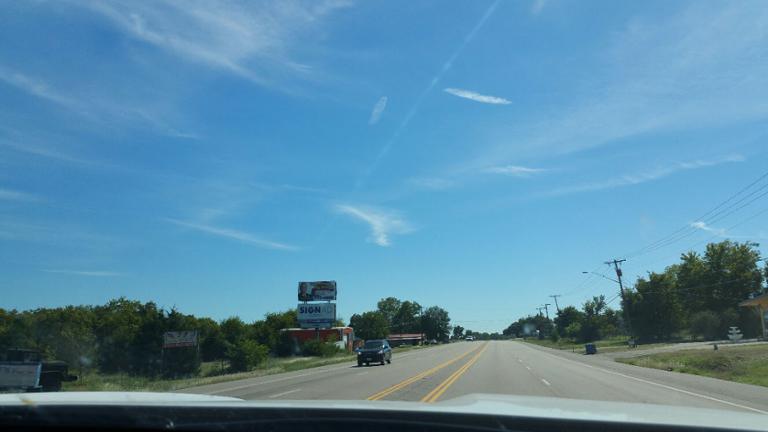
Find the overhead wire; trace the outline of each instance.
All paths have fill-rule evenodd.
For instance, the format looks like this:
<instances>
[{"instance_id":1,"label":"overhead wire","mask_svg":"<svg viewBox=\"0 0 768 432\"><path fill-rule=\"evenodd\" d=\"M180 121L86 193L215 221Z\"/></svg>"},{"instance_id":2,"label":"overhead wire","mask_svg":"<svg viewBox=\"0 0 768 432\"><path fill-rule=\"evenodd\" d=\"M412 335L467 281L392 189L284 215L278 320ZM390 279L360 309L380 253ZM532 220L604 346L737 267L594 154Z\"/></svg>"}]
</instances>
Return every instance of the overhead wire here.
<instances>
[{"instance_id":1,"label":"overhead wire","mask_svg":"<svg viewBox=\"0 0 768 432\"><path fill-rule=\"evenodd\" d=\"M768 182L759 186L744 196L741 195L768 177L768 170L750 183L733 194L696 219L699 221L710 224L718 221L749 205L768 194L768 191L759 195L753 199L745 203L743 202L758 193L768 188ZM677 242L698 232L698 228L688 225L681 227L669 234L651 243L622 256L626 258L641 256L668 246ZM732 203L731 202L741 196L738 200Z\"/></svg>"}]
</instances>

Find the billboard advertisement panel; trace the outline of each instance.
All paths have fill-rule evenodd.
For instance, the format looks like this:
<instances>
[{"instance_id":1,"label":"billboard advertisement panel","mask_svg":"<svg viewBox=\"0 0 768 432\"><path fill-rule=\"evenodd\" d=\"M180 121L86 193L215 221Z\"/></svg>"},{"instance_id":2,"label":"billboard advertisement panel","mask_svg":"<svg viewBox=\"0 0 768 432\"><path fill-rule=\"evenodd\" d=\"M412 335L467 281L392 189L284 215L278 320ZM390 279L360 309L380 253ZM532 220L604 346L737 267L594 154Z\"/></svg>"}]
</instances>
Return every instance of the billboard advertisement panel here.
<instances>
[{"instance_id":1,"label":"billboard advertisement panel","mask_svg":"<svg viewBox=\"0 0 768 432\"><path fill-rule=\"evenodd\" d=\"M336 300L337 286L335 281L316 281L314 282L299 282L298 289L298 301L332 301Z\"/></svg>"},{"instance_id":2,"label":"billboard advertisement panel","mask_svg":"<svg viewBox=\"0 0 768 432\"><path fill-rule=\"evenodd\" d=\"M0 364L0 387L11 388L38 388L42 363L36 363L32 364L28 363L8 363L6 364Z\"/></svg>"},{"instance_id":3,"label":"billboard advertisement panel","mask_svg":"<svg viewBox=\"0 0 768 432\"><path fill-rule=\"evenodd\" d=\"M332 326L336 319L336 306L334 303L314 304L305 304L303 303L298 305L297 310L297 316L300 328L327 328Z\"/></svg>"},{"instance_id":4,"label":"billboard advertisement panel","mask_svg":"<svg viewBox=\"0 0 768 432\"><path fill-rule=\"evenodd\" d=\"M197 331L173 331L164 333L164 341L163 348L168 348L191 347L197 345L197 338L198 334Z\"/></svg>"}]
</instances>

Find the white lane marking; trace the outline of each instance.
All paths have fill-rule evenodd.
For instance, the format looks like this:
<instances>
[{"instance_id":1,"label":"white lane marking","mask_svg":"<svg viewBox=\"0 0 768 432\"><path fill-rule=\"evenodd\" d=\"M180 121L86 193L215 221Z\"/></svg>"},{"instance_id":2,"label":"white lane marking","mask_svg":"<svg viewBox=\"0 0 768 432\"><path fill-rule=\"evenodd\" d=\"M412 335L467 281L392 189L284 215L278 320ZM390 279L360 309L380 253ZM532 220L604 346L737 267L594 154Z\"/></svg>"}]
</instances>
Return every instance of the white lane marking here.
<instances>
[{"instance_id":1,"label":"white lane marking","mask_svg":"<svg viewBox=\"0 0 768 432\"><path fill-rule=\"evenodd\" d=\"M279 393L269 396L267 397L271 399L276 398L283 396L300 391L302 390L300 389L295 389L291 390Z\"/></svg>"},{"instance_id":2,"label":"white lane marking","mask_svg":"<svg viewBox=\"0 0 768 432\"><path fill-rule=\"evenodd\" d=\"M523 362L522 359L518 358L517 361L521 363Z\"/></svg>"},{"instance_id":3,"label":"white lane marking","mask_svg":"<svg viewBox=\"0 0 768 432\"><path fill-rule=\"evenodd\" d=\"M558 356L531 348L544 354L553 357L564 360L609 374L620 376L640 382L674 391L696 397L747 410L763 414L768 414L768 411L766 411L740 404L731 402L713 397L693 392L662 384L636 377L590 365L563 357Z\"/></svg>"},{"instance_id":4,"label":"white lane marking","mask_svg":"<svg viewBox=\"0 0 768 432\"><path fill-rule=\"evenodd\" d=\"M526 365L527 366L525 366L527 370L531 371L531 368L530 367Z\"/></svg>"},{"instance_id":5,"label":"white lane marking","mask_svg":"<svg viewBox=\"0 0 768 432\"><path fill-rule=\"evenodd\" d=\"M545 379L541 379L542 382L547 386L551 386L551 384Z\"/></svg>"},{"instance_id":6,"label":"white lane marking","mask_svg":"<svg viewBox=\"0 0 768 432\"><path fill-rule=\"evenodd\" d=\"M369 373L366 371L362 371L364 372L360 372L355 374L357 376L359 376L364 375Z\"/></svg>"}]
</instances>

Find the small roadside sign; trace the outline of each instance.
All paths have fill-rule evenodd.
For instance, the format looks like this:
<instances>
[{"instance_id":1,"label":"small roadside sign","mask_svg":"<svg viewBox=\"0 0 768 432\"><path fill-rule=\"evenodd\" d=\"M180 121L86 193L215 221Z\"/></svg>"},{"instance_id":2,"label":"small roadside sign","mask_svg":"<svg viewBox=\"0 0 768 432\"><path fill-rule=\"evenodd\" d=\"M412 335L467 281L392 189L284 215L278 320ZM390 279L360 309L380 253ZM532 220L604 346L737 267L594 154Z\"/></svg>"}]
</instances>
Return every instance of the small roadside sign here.
<instances>
[{"instance_id":1,"label":"small roadside sign","mask_svg":"<svg viewBox=\"0 0 768 432\"><path fill-rule=\"evenodd\" d=\"M164 333L164 339L163 348L175 348L196 346L198 339L198 331L173 331Z\"/></svg>"}]
</instances>

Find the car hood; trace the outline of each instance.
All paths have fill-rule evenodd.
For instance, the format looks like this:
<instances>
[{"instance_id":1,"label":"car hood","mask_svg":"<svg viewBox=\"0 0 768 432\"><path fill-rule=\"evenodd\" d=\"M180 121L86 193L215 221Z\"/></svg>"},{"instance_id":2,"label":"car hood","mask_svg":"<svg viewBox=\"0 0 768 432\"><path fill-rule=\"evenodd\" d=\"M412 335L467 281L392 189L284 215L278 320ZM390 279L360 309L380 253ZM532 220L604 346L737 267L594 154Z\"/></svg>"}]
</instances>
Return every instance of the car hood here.
<instances>
[{"instance_id":1,"label":"car hood","mask_svg":"<svg viewBox=\"0 0 768 432\"><path fill-rule=\"evenodd\" d=\"M378 352L383 350L383 348L361 348L357 350L358 352L369 353L378 353Z\"/></svg>"},{"instance_id":2,"label":"car hood","mask_svg":"<svg viewBox=\"0 0 768 432\"><path fill-rule=\"evenodd\" d=\"M743 430L768 430L768 419L765 415L687 407L556 398L486 394L473 394L432 404L413 402L367 401L248 401L230 397L192 394L135 392L64 392L53 393L0 394L0 406L22 405L26 406L75 405L160 406L238 408L330 409L355 411L369 410L472 414L529 418L612 422L710 428L715 427Z\"/></svg>"}]
</instances>

